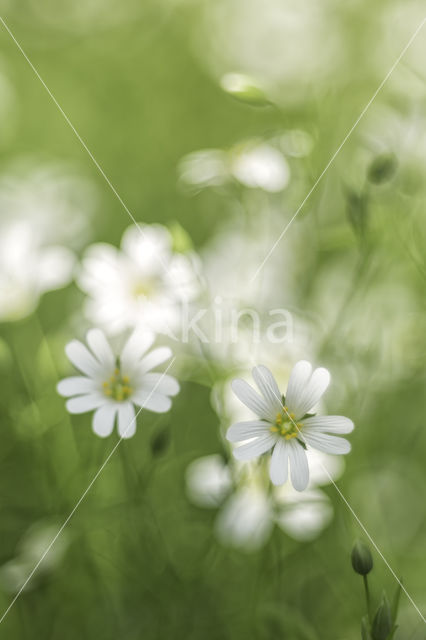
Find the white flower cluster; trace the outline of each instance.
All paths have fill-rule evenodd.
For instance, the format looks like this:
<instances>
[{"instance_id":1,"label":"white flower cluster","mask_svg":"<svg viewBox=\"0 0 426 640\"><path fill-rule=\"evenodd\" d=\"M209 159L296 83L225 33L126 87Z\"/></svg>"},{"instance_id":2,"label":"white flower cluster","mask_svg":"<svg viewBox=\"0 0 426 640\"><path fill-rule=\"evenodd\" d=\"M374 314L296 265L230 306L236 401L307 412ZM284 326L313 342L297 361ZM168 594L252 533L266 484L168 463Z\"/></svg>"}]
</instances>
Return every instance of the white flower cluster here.
<instances>
[{"instance_id":1,"label":"white flower cluster","mask_svg":"<svg viewBox=\"0 0 426 640\"><path fill-rule=\"evenodd\" d=\"M289 371L301 352L309 350L305 327L292 327L285 353L261 340L256 346L256 358L268 362L282 384L289 382L285 397L269 368L259 365L252 370L258 392L240 378L230 384L229 375L237 367L243 376L247 369L247 354L255 352L246 326L231 351L222 322L225 310L259 313L259 323L277 297L277 281L283 290L289 292L291 253L268 265L265 279L254 285L248 279L282 222L271 212L268 228L261 222L252 221L250 233L241 225L224 225L198 259L188 246L177 248L176 235L161 225L134 224L124 231L119 247L100 242L87 247L79 261L69 247L88 234L84 206L72 196L72 182L51 172L37 171L20 180L0 181L0 209L4 226L0 249L0 296L2 319L18 319L34 311L43 292L68 284L73 279L84 294L83 315L93 328L87 331L86 344L74 339L66 345L66 355L79 374L59 381L57 391L66 398L66 408L71 415L93 412L92 429L98 437L109 437L116 427L121 440L135 436L138 414L144 409L157 413L168 412L180 386L175 378L157 368L172 360L172 349L157 339L180 341L176 336L184 318L183 309L197 308L201 299L211 306L214 300L215 342L209 353L226 373L227 383L212 380L215 409L227 424L226 440L241 445L230 449L228 463L213 455L192 463L187 472L188 495L197 505L220 508L215 527L220 540L249 549L257 548L267 540L274 524L302 541L316 536L332 517L332 506L319 486L333 481L342 465L331 464L329 454L347 453L350 448L348 441L335 436L351 432L354 424L343 416L316 416L312 412L329 384L329 372L301 360ZM291 174L283 149L296 156L295 141L300 146L301 132L273 144L256 141L236 146L228 152L217 151L200 152L181 161L181 179L198 186L220 185L232 179L244 187L270 192L270 203L287 185ZM239 412L229 397L231 386L236 396L255 415L241 422ZM192 357L200 356L190 341L186 343ZM318 468L326 465L326 476Z\"/></svg>"}]
</instances>

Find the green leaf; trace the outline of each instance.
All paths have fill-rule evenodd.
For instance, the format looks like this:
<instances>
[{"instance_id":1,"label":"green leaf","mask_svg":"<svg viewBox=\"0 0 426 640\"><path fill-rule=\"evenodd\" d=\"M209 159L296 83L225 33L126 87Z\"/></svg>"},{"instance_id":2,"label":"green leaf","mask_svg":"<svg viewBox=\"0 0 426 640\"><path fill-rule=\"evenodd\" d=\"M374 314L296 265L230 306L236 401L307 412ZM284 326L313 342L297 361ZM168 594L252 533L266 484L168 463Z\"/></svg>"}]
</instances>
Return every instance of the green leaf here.
<instances>
[{"instance_id":1,"label":"green leaf","mask_svg":"<svg viewBox=\"0 0 426 640\"><path fill-rule=\"evenodd\" d=\"M251 77L245 74L237 73L231 73L224 75L221 81L222 89L227 93L237 99L252 106L267 106L271 104L261 86Z\"/></svg>"},{"instance_id":2,"label":"green leaf","mask_svg":"<svg viewBox=\"0 0 426 640\"><path fill-rule=\"evenodd\" d=\"M308 418L315 417L316 414L314 413L307 413L299 420L303 420Z\"/></svg>"},{"instance_id":3,"label":"green leaf","mask_svg":"<svg viewBox=\"0 0 426 640\"><path fill-rule=\"evenodd\" d=\"M396 588L392 602L391 611L392 620L395 625L397 618L400 599L400 597L402 589L402 577L396 587Z\"/></svg>"},{"instance_id":4,"label":"green leaf","mask_svg":"<svg viewBox=\"0 0 426 640\"><path fill-rule=\"evenodd\" d=\"M364 193L358 193L349 187L345 187L346 205L346 211L348 219L355 233L359 236L364 237L367 230L368 216L368 196Z\"/></svg>"}]
</instances>

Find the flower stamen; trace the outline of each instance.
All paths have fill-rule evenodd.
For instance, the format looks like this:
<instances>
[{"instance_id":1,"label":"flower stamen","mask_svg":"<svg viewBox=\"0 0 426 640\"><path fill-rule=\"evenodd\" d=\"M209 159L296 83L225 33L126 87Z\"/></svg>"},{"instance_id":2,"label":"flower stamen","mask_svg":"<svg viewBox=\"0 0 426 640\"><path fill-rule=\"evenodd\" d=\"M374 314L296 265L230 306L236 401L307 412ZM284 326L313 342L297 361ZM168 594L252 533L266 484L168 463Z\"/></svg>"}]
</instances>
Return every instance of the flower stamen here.
<instances>
[{"instance_id":1,"label":"flower stamen","mask_svg":"<svg viewBox=\"0 0 426 640\"><path fill-rule=\"evenodd\" d=\"M122 375L120 370L117 366L114 371L114 375L102 383L103 393L108 397L120 402L127 400L133 392L130 382L129 376L125 375Z\"/></svg>"}]
</instances>

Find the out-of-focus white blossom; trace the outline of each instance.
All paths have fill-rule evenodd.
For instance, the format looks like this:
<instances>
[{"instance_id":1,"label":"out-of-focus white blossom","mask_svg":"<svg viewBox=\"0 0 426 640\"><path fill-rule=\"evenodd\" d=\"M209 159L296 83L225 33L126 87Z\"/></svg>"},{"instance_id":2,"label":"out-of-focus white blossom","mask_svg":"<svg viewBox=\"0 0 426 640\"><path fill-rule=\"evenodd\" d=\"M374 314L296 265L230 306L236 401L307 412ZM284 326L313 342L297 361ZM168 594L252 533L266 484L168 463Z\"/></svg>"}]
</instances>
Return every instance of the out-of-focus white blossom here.
<instances>
[{"instance_id":1,"label":"out-of-focus white blossom","mask_svg":"<svg viewBox=\"0 0 426 640\"><path fill-rule=\"evenodd\" d=\"M116 334L126 329L140 326L158 332L170 334L181 324L181 305L193 299L198 292L199 288L195 266L191 256L173 252L171 235L166 228L159 225L133 225L124 232L120 249L108 244L97 244L90 246L83 256L81 269L77 276L77 284L88 296L85 308L86 314L90 321L100 326L109 334Z\"/></svg>"},{"instance_id":2,"label":"out-of-focus white blossom","mask_svg":"<svg viewBox=\"0 0 426 640\"><path fill-rule=\"evenodd\" d=\"M26 158L13 163L0 178L0 230L15 222L25 223L37 236L39 244L53 244L64 243L69 248L80 248L89 237L89 227L97 201L97 194L91 182L77 173L70 167L64 164L43 164L32 158Z\"/></svg>"},{"instance_id":3,"label":"out-of-focus white blossom","mask_svg":"<svg viewBox=\"0 0 426 640\"><path fill-rule=\"evenodd\" d=\"M41 577L53 572L58 568L68 547L70 540L68 533L64 531L40 562L43 555L49 547L60 529L61 522L41 521L31 526L24 534L18 545L15 557L8 561L0 567L0 585L7 593L17 593L25 585L25 590L32 589L36 586ZM25 584L37 563L38 565L36 574Z\"/></svg>"},{"instance_id":4,"label":"out-of-focus white blossom","mask_svg":"<svg viewBox=\"0 0 426 640\"><path fill-rule=\"evenodd\" d=\"M286 188L290 179L290 167L279 147L260 140L249 140L231 147L228 151L217 149L207 149L194 152L187 155L180 161L178 169L181 181L192 187L219 187L235 180L240 184L250 189L254 188L273 193L280 192Z\"/></svg>"},{"instance_id":5,"label":"out-of-focus white blossom","mask_svg":"<svg viewBox=\"0 0 426 640\"><path fill-rule=\"evenodd\" d=\"M255 551L267 542L275 524L291 537L300 541L311 540L318 536L331 519L333 514L332 506L327 496L318 487L338 478L342 470L340 465L330 466L329 455L311 450L308 454L312 472L308 489L302 494L294 490L289 484L271 488L263 466L255 463L243 466L239 463L231 460L227 466L220 455L206 456L195 460L189 465L186 476L186 486L189 499L198 506L212 508L219 508L215 524L215 531L219 540L225 544L248 551ZM323 469L325 465L330 473L324 478Z\"/></svg>"},{"instance_id":6,"label":"out-of-focus white blossom","mask_svg":"<svg viewBox=\"0 0 426 640\"><path fill-rule=\"evenodd\" d=\"M261 0L218 0L203 4L202 19L196 34L197 56L208 65L214 75L219 78L230 73L256 78L266 92L284 103L292 103L321 90L332 77L334 84L344 63L342 39L342 26L334 3L326 1L314 4L308 0L269 0L265 3Z\"/></svg>"},{"instance_id":7,"label":"out-of-focus white blossom","mask_svg":"<svg viewBox=\"0 0 426 640\"><path fill-rule=\"evenodd\" d=\"M79 247L87 236L88 225L94 202L94 191L86 180L66 172L64 167L41 166L37 168L29 161L22 161L11 167L0 179L0 320L5 321L19 320L34 311L38 304L41 295L48 291L63 287L71 281L75 258L69 247Z\"/></svg>"},{"instance_id":8,"label":"out-of-focus white blossom","mask_svg":"<svg viewBox=\"0 0 426 640\"><path fill-rule=\"evenodd\" d=\"M193 186L201 187L218 186L225 184L229 179L228 157L225 151L218 149L206 149L193 152L183 157L180 162L178 168L180 179L183 183Z\"/></svg>"},{"instance_id":9,"label":"out-of-focus white blossom","mask_svg":"<svg viewBox=\"0 0 426 640\"><path fill-rule=\"evenodd\" d=\"M290 179L290 171L288 163L282 153L277 149L265 143L260 143L256 145L248 145L240 149L235 149L231 158L231 173L240 183L249 188L259 188L269 192L278 192L284 190Z\"/></svg>"},{"instance_id":10,"label":"out-of-focus white blossom","mask_svg":"<svg viewBox=\"0 0 426 640\"><path fill-rule=\"evenodd\" d=\"M194 460L188 467L186 471L186 481L188 494L192 502L198 506L205 507L214 507L219 505L229 491L232 485L232 478L230 469L225 463L221 455L217 454Z\"/></svg>"},{"instance_id":11,"label":"out-of-focus white blossom","mask_svg":"<svg viewBox=\"0 0 426 640\"><path fill-rule=\"evenodd\" d=\"M37 306L41 295L48 291L60 288L68 284L71 280L75 261L74 254L63 246L45 245L35 229L23 222L16 222L4 227L0 233L0 321L16 321L32 313Z\"/></svg>"}]
</instances>

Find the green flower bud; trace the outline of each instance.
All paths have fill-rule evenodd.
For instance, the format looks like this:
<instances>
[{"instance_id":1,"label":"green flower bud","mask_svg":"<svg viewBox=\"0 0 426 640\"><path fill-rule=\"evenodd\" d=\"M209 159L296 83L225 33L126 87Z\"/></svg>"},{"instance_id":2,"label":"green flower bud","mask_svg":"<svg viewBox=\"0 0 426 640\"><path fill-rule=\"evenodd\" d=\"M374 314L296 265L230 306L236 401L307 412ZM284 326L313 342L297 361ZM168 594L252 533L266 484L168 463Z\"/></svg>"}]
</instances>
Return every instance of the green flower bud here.
<instances>
[{"instance_id":1,"label":"green flower bud","mask_svg":"<svg viewBox=\"0 0 426 640\"><path fill-rule=\"evenodd\" d=\"M167 426L157 432L152 438L150 442L150 446L153 457L158 457L164 454L167 450L169 446L171 438L170 435L170 430Z\"/></svg>"},{"instance_id":2,"label":"green flower bud","mask_svg":"<svg viewBox=\"0 0 426 640\"><path fill-rule=\"evenodd\" d=\"M193 246L191 238L187 232L177 221L174 221L169 224L169 230L172 237L172 247L174 252L181 253L185 253L193 249Z\"/></svg>"},{"instance_id":3,"label":"green flower bud","mask_svg":"<svg viewBox=\"0 0 426 640\"><path fill-rule=\"evenodd\" d=\"M372 570L373 566L373 559L369 548L362 541L358 540L354 545L351 554L351 558L352 564L354 571L361 575L365 576Z\"/></svg>"},{"instance_id":4,"label":"green flower bud","mask_svg":"<svg viewBox=\"0 0 426 640\"><path fill-rule=\"evenodd\" d=\"M380 154L374 158L367 170L367 177L370 182L374 184L381 184L391 180L396 172L397 168L397 159L394 153L388 152Z\"/></svg>"},{"instance_id":5,"label":"green flower bud","mask_svg":"<svg viewBox=\"0 0 426 640\"><path fill-rule=\"evenodd\" d=\"M223 76L221 80L221 86L223 90L237 99L255 106L265 106L270 104L263 90L253 79L246 75L238 73L228 73Z\"/></svg>"},{"instance_id":6,"label":"green flower bud","mask_svg":"<svg viewBox=\"0 0 426 640\"><path fill-rule=\"evenodd\" d=\"M385 594L383 594L382 601L377 611L373 621L372 628L372 636L373 640L387 640L392 630L393 626L390 607L388 600Z\"/></svg>"}]
</instances>

